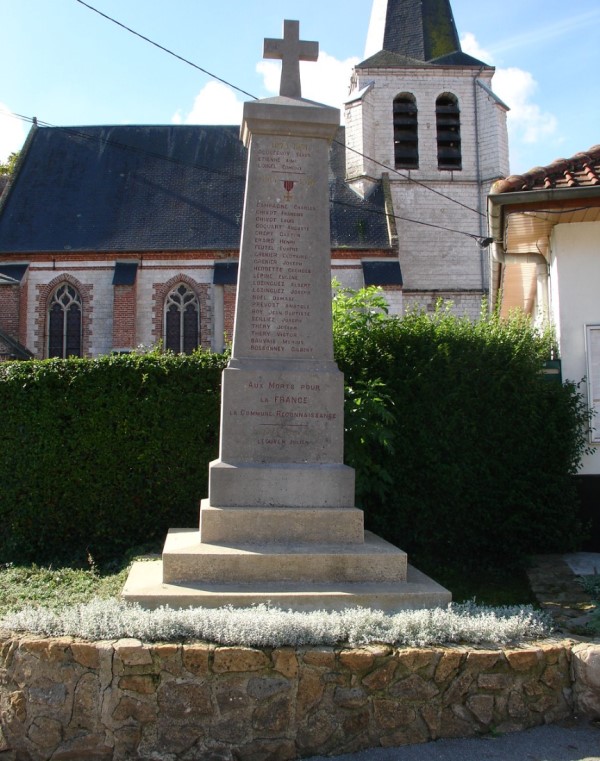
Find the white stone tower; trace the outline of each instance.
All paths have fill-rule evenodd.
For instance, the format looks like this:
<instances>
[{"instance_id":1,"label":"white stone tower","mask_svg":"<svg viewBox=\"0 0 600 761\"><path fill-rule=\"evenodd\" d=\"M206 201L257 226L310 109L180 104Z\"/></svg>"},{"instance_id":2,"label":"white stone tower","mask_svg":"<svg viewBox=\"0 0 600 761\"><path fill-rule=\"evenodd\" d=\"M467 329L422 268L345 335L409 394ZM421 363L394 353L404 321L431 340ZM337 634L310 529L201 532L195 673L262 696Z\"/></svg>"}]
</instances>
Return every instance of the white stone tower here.
<instances>
[{"instance_id":1,"label":"white stone tower","mask_svg":"<svg viewBox=\"0 0 600 761\"><path fill-rule=\"evenodd\" d=\"M348 181L358 194L365 198L383 174L388 172L398 235L398 251L403 277L404 308L416 305L431 309L439 297L453 301L457 311L476 317L488 289L486 255L477 240L486 238L485 200L492 182L508 173L507 108L491 90L494 68L462 52L449 0L374 0L366 51L367 58L354 69L349 98L345 105Z\"/></svg>"}]
</instances>

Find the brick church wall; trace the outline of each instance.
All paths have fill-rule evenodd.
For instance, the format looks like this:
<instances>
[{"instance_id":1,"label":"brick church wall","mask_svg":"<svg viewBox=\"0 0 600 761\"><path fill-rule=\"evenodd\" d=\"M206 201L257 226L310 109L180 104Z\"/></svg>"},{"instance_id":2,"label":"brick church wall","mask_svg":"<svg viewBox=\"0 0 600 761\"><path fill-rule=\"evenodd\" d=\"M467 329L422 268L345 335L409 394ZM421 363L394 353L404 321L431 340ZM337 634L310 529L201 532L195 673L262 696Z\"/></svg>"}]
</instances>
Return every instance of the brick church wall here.
<instances>
[{"instance_id":1,"label":"brick church wall","mask_svg":"<svg viewBox=\"0 0 600 761\"><path fill-rule=\"evenodd\" d=\"M16 340L19 340L20 317L21 311L21 287L17 284L11 285L7 284L0 286L0 329Z\"/></svg>"},{"instance_id":2,"label":"brick church wall","mask_svg":"<svg viewBox=\"0 0 600 761\"><path fill-rule=\"evenodd\" d=\"M113 299L113 312L112 349L133 349L136 345L136 326L135 324L136 316L137 289L135 285L115 285Z\"/></svg>"},{"instance_id":3,"label":"brick church wall","mask_svg":"<svg viewBox=\"0 0 600 761\"><path fill-rule=\"evenodd\" d=\"M225 285L224 288L223 302L224 314L224 332L226 344L232 342L233 338L234 321L236 297L237 287L234 285Z\"/></svg>"}]
</instances>

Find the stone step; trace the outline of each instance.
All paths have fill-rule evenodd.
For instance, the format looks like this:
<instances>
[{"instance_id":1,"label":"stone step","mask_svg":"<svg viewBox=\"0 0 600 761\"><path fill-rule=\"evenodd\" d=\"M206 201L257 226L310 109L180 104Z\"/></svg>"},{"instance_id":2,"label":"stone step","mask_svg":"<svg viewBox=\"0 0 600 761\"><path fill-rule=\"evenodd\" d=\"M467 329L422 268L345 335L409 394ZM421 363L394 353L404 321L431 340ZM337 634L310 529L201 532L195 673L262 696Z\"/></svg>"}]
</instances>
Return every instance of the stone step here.
<instances>
[{"instance_id":1,"label":"stone step","mask_svg":"<svg viewBox=\"0 0 600 761\"><path fill-rule=\"evenodd\" d=\"M364 607L391 613L403 610L444 607L452 600L450 592L421 572L409 565L407 571L407 581L399 583L320 583L266 582L247 585L238 582L202 584L197 582L163 583L163 561L140 561L133 565L122 594L126 601L138 603L146 608L155 608L166 605L173 608L203 607L214 608L231 605L238 608L249 607L262 603L293 611L340 610L357 607Z\"/></svg>"},{"instance_id":2,"label":"stone step","mask_svg":"<svg viewBox=\"0 0 600 761\"><path fill-rule=\"evenodd\" d=\"M163 579L166 584L187 581L207 583L226 583L238 581L245 583L280 581L323 583L360 582L402 582L406 580L407 554L371 532L365 532L364 544L328 544L312 545L297 543L276 544L270 543L216 545L200 543L200 531L187 529L170 529L163 549Z\"/></svg>"},{"instance_id":3,"label":"stone step","mask_svg":"<svg viewBox=\"0 0 600 761\"><path fill-rule=\"evenodd\" d=\"M329 542L335 544L362 544L364 540L364 519L363 512L356 508L280 508L276 507L256 508L251 506L222 508L211 506L208 499L201 501L200 522L200 541L204 543L219 544L296 542L300 543L321 544L324 537Z\"/></svg>"}]
</instances>

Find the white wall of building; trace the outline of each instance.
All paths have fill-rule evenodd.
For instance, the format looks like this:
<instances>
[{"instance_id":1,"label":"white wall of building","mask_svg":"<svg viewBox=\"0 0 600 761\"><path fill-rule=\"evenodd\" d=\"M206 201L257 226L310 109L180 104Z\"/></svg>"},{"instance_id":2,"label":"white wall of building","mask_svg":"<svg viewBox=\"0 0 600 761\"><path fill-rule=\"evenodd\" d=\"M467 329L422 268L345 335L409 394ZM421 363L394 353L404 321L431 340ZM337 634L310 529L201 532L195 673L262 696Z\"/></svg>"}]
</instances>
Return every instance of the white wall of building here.
<instances>
[{"instance_id":1,"label":"white wall of building","mask_svg":"<svg viewBox=\"0 0 600 761\"><path fill-rule=\"evenodd\" d=\"M600 325L600 222L561 224L555 226L551 242L551 307L559 341L563 379L578 382L587 376L585 326L591 324ZM600 474L600 445L594 444L594 454L584 456L581 474ZM596 417L595 427L600 426L600 418ZM587 395L587 386L584 382L582 389Z\"/></svg>"}]
</instances>

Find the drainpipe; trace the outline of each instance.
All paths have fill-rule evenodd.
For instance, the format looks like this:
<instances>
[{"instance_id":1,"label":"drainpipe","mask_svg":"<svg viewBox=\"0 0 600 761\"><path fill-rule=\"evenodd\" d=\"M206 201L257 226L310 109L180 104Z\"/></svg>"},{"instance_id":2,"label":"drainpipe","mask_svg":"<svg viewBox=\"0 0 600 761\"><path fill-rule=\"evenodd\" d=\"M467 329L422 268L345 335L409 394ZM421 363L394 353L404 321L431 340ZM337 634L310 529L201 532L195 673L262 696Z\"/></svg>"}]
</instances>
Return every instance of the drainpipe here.
<instances>
[{"instance_id":1,"label":"drainpipe","mask_svg":"<svg viewBox=\"0 0 600 761\"><path fill-rule=\"evenodd\" d=\"M473 82L473 90L475 117L475 136L476 158L476 174L478 194L478 200L477 207L479 214L479 237L482 238L486 237L484 226L484 222L482 194L482 186L480 156L479 143L479 120L478 109L477 86L477 81L484 67L480 67L479 71L474 75ZM486 290L485 281L484 248L480 248L480 266L481 288L482 292Z\"/></svg>"},{"instance_id":2,"label":"drainpipe","mask_svg":"<svg viewBox=\"0 0 600 761\"><path fill-rule=\"evenodd\" d=\"M510 196L514 196L518 194L507 194L503 197L496 195L490 196L488 200L488 214L490 222L490 233L493 238L491 249L492 261L503 267L507 264L516 263L536 263L536 291L539 317L544 321L548 321L550 316L549 305L549 261L547 257L549 250L549 237L542 238L534 242L538 252L530 252L522 254L513 254L505 252L504 243L504 220L503 207L508 201ZM490 304L492 295L494 294L490 293Z\"/></svg>"}]
</instances>

